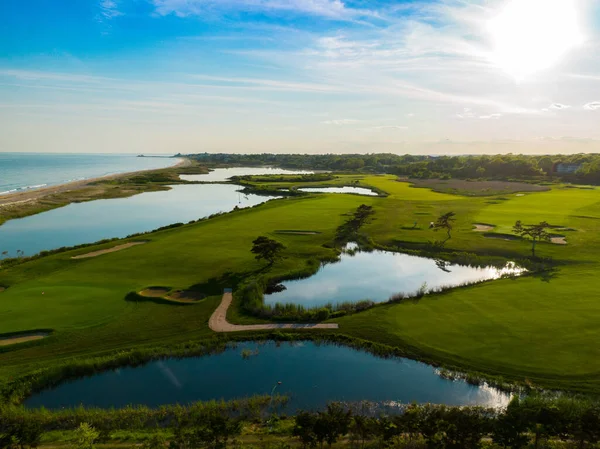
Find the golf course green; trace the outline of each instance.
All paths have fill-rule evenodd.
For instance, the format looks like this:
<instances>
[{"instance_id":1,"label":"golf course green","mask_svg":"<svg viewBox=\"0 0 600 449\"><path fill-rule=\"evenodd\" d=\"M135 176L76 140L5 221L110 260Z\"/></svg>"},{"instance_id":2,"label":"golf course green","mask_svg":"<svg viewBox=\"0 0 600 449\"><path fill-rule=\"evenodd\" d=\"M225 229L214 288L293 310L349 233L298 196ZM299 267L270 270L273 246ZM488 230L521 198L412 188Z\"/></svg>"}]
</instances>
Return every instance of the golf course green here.
<instances>
[{"instance_id":1,"label":"golf course green","mask_svg":"<svg viewBox=\"0 0 600 449\"><path fill-rule=\"evenodd\" d=\"M314 183L282 182L245 182L250 188L288 188L347 185L372 188L380 194L379 198L347 194L315 194L285 198L183 226L143 236L146 243L85 258L73 257L126 244L126 240L49 255L0 270L0 322L1 334L51 329L46 339L0 347L0 383L38 368L42 364L62 363L77 357L89 357L126 349L187 342L217 335L208 328L209 318L220 302L224 287L234 288L234 303L228 314L232 322L265 322L243 314L235 300L236 287L241 281L262 275L283 278L299 271L314 270L320 260L335 258L338 253L333 244L337 229L361 203L374 207L374 216L361 230L377 246L399 250L423 250L444 236L428 228L443 213L454 211L457 219L450 238L439 251L501 257L512 261L530 256L530 241L492 238L494 233L509 234L517 219L530 224L547 220L568 244L539 243L536 255L552 262L553 270L544 274L499 280L425 296L420 300L377 306L365 311L330 320L339 324L338 334L405 349L418 359L550 388L600 393L600 277L600 192L596 189L579 189L556 184L548 191L472 197L438 193L425 188L416 188L389 175L339 175L334 180ZM250 250L254 239L263 234L284 244L283 258L270 267L254 258ZM199 300L183 304L137 293L158 286L174 291L196 291L202 293ZM476 232L474 223L493 224L491 232ZM295 233L280 230L310 230Z\"/></svg>"}]
</instances>

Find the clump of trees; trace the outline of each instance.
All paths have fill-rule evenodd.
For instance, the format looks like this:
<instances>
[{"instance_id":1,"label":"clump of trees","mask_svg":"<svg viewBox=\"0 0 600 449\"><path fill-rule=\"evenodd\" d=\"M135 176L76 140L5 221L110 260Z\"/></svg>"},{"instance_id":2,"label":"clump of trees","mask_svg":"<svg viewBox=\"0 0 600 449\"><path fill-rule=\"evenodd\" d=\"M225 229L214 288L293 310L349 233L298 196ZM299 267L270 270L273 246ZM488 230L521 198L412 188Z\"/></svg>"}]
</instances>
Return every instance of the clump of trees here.
<instances>
[{"instance_id":1,"label":"clump of trees","mask_svg":"<svg viewBox=\"0 0 600 449\"><path fill-rule=\"evenodd\" d=\"M275 261L282 258L281 252L286 248L283 244L277 241L264 236L261 236L253 241L253 246L251 251L255 256L256 260L261 260L263 259L267 261L269 266L273 265Z\"/></svg>"},{"instance_id":2,"label":"clump of trees","mask_svg":"<svg viewBox=\"0 0 600 449\"><path fill-rule=\"evenodd\" d=\"M531 250L533 259L536 255L535 252L536 248L536 244L541 241L551 241L551 235L548 231L551 227L548 223L544 221L538 224L528 225L524 225L519 219L513 227L513 233L514 233L524 238L531 240L532 244Z\"/></svg>"}]
</instances>

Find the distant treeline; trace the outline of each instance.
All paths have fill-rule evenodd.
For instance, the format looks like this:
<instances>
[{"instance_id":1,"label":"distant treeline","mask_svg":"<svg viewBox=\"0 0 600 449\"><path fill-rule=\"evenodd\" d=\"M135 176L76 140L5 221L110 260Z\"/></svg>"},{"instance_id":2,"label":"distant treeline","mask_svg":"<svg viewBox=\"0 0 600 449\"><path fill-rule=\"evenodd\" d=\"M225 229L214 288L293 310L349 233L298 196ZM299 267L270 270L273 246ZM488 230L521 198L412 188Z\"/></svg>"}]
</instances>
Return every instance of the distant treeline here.
<instances>
[{"instance_id":1,"label":"distant treeline","mask_svg":"<svg viewBox=\"0 0 600 449\"><path fill-rule=\"evenodd\" d=\"M476 179L480 178L509 180L511 179L530 180L556 179L573 182L600 184L600 154L551 155L517 155L513 154L499 155L448 156L400 155L385 153L363 154L254 154L200 153L185 156L206 165L239 165L250 166L273 165L293 169L334 170L343 171L364 171L394 174L416 178L449 178ZM559 170L560 165L571 166L569 170L563 171Z\"/></svg>"}]
</instances>

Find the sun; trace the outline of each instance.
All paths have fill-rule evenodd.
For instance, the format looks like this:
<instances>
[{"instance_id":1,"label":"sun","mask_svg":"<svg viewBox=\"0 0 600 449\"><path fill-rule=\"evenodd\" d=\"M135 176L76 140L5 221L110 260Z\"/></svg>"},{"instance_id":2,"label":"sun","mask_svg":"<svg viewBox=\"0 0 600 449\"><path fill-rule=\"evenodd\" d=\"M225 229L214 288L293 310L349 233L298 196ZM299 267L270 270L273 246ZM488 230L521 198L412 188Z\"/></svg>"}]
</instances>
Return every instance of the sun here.
<instances>
[{"instance_id":1,"label":"sun","mask_svg":"<svg viewBox=\"0 0 600 449\"><path fill-rule=\"evenodd\" d=\"M547 69L558 63L569 51L583 42L583 35L579 27L576 0L509 0L496 17L489 21L488 26L493 42L493 50L491 58L494 63L518 80L522 80L537 72Z\"/></svg>"}]
</instances>

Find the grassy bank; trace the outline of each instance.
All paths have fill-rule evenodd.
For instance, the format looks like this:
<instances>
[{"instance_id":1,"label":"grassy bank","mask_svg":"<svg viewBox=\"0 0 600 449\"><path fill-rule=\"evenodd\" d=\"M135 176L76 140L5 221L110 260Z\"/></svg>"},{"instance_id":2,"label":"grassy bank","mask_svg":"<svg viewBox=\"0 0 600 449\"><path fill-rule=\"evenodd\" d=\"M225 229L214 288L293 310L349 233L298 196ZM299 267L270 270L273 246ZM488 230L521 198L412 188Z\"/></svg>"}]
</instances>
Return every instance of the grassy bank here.
<instances>
[{"instance_id":1,"label":"grassy bank","mask_svg":"<svg viewBox=\"0 0 600 449\"><path fill-rule=\"evenodd\" d=\"M567 232L568 245L539 244L539 255L553 260L556 269L544 276L491 282L424 297L420 301L378 306L367 311L336 319L343 335L392 347L410 356L468 370L554 388L600 393L600 326L600 308L596 293L600 287L596 274L600 266L600 195L597 190L554 187L549 191L467 198L414 187L391 176L351 175L358 185L386 191L388 197L366 197L354 195L314 195L276 200L258 207L143 236L149 243L95 258L74 260L70 256L95 249L91 248L51 255L0 271L0 284L9 288L0 293L0 322L3 333L52 328L52 335L37 342L13 346L0 354L0 379L5 381L43 364L66 363L75 357L100 355L126 348L176 344L212 337L207 320L220 300L223 288L236 288L256 276L284 279L291 274L313 270L318 261L337 256L332 246L336 230L361 203L374 206L374 219L362 229L377 247L425 252L440 235L427 228L442 212L455 211L458 219L443 252L509 259L526 257L530 247L526 241L489 238L473 230L473 223L495 224L494 232L506 234L517 219L529 223L545 221L574 230ZM129 294L153 286L204 292L207 298L185 307L146 301L126 301ZM253 239L264 234L285 244L284 259L268 269L250 254ZM231 313L244 322L261 321L243 314L235 297ZM319 184L342 185L350 180L337 178ZM315 232L300 234L280 232L296 229Z\"/></svg>"},{"instance_id":2,"label":"grassy bank","mask_svg":"<svg viewBox=\"0 0 600 449\"><path fill-rule=\"evenodd\" d=\"M200 174L209 172L206 168L194 162L187 161L173 167L115 175L104 178L98 178L87 181L82 181L11 195L5 195L0 198L0 225L7 220L21 218L65 206L72 203L84 202L102 199L123 198L146 192L168 190L170 185L183 183L187 183L179 179L179 174Z\"/></svg>"}]
</instances>

